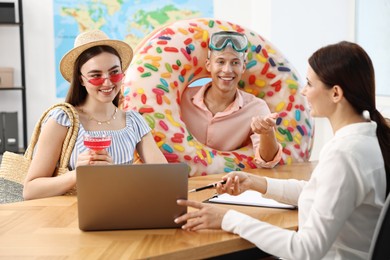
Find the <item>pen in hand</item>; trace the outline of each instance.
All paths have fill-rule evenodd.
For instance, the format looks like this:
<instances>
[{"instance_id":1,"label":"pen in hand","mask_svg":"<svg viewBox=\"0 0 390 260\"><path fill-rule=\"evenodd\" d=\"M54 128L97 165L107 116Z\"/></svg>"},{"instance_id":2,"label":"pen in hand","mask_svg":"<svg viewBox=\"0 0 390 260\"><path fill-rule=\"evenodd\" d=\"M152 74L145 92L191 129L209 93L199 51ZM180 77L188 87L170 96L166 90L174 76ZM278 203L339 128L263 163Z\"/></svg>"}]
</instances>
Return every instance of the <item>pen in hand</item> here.
<instances>
[{"instance_id":1,"label":"pen in hand","mask_svg":"<svg viewBox=\"0 0 390 260\"><path fill-rule=\"evenodd\" d=\"M200 191L202 190L217 187L215 186L219 183L224 184L226 183L226 180L225 180L218 182L214 183L201 187L193 189L188 191L190 193Z\"/></svg>"}]
</instances>

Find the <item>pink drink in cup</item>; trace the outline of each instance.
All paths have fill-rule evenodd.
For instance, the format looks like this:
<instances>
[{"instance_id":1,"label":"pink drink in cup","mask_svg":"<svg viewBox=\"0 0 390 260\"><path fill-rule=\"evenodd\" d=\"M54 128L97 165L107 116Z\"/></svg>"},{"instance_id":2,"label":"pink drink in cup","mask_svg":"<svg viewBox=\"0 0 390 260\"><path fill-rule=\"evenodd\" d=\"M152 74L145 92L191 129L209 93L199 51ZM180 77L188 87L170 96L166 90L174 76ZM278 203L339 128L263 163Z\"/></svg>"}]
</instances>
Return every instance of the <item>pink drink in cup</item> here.
<instances>
[{"instance_id":1,"label":"pink drink in cup","mask_svg":"<svg viewBox=\"0 0 390 260\"><path fill-rule=\"evenodd\" d=\"M84 136L84 145L88 148L95 151L100 150L107 148L111 145L111 136L94 137L92 136Z\"/></svg>"}]
</instances>

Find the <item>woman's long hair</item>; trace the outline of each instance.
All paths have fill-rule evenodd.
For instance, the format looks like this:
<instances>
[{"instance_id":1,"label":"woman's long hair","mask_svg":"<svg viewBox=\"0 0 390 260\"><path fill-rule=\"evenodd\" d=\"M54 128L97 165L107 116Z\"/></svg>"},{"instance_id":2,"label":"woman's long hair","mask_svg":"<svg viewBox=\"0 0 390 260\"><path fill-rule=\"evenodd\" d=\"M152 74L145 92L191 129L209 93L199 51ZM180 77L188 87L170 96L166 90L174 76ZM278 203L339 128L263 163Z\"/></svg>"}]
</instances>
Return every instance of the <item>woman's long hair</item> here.
<instances>
[{"instance_id":1,"label":"woman's long hair","mask_svg":"<svg viewBox=\"0 0 390 260\"><path fill-rule=\"evenodd\" d=\"M373 65L371 60L367 53L358 44L342 41L342 42L324 47L315 52L309 59L309 63L311 67L326 86L330 88L335 85L339 85L343 90L345 97L358 114L362 114L365 110L369 111L371 119L377 123L377 130L376 132L384 161L385 167L387 184L385 193L389 195L390 187L390 120L384 118L380 112L376 109L375 92L375 75Z\"/></svg>"}]
</instances>

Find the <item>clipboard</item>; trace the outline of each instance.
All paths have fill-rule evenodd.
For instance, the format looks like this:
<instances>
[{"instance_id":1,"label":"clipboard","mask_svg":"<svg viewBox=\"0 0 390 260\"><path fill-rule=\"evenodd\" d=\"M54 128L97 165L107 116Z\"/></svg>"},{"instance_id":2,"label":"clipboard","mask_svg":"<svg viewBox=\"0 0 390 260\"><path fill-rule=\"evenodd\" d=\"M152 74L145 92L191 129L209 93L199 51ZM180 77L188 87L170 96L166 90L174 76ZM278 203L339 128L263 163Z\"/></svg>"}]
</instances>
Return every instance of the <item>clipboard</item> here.
<instances>
[{"instance_id":1,"label":"clipboard","mask_svg":"<svg viewBox=\"0 0 390 260\"><path fill-rule=\"evenodd\" d=\"M264 207L273 208L292 209L296 209L297 207L293 205L285 204L272 199L264 198L261 193L252 190L248 190L236 196L223 193L225 194L217 194L204 202L211 203L227 204L238 205L249 206Z\"/></svg>"}]
</instances>

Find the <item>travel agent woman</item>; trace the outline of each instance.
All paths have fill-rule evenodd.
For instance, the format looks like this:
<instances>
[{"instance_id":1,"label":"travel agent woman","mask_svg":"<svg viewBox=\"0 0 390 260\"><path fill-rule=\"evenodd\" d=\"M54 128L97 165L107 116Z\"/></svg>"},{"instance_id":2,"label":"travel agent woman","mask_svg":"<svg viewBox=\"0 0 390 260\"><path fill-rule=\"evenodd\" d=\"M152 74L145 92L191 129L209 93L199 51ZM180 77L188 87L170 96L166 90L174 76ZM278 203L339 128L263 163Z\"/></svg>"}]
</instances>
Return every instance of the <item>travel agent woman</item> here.
<instances>
[{"instance_id":1,"label":"travel agent woman","mask_svg":"<svg viewBox=\"0 0 390 260\"><path fill-rule=\"evenodd\" d=\"M318 49L309 59L309 66L307 74L307 84L301 92L307 99L311 109L311 115L317 117L326 117L330 122L335 136L322 148L318 164L314 170L309 181L272 179L241 172L231 172L222 178L227 181L225 185L217 184L217 192L236 195L250 189L259 191L269 198L298 206L299 231L293 231L280 228L250 217L236 211L193 201L179 200L177 204L197 208L197 211L192 211L176 219L177 223L187 221L182 229L197 230L209 228L225 230L237 234L251 242L264 251L284 259L367 259L370 246L377 220L390 189L390 125L375 106L375 81L373 65L368 55L359 45L349 42L341 42Z\"/></svg>"}]
</instances>

